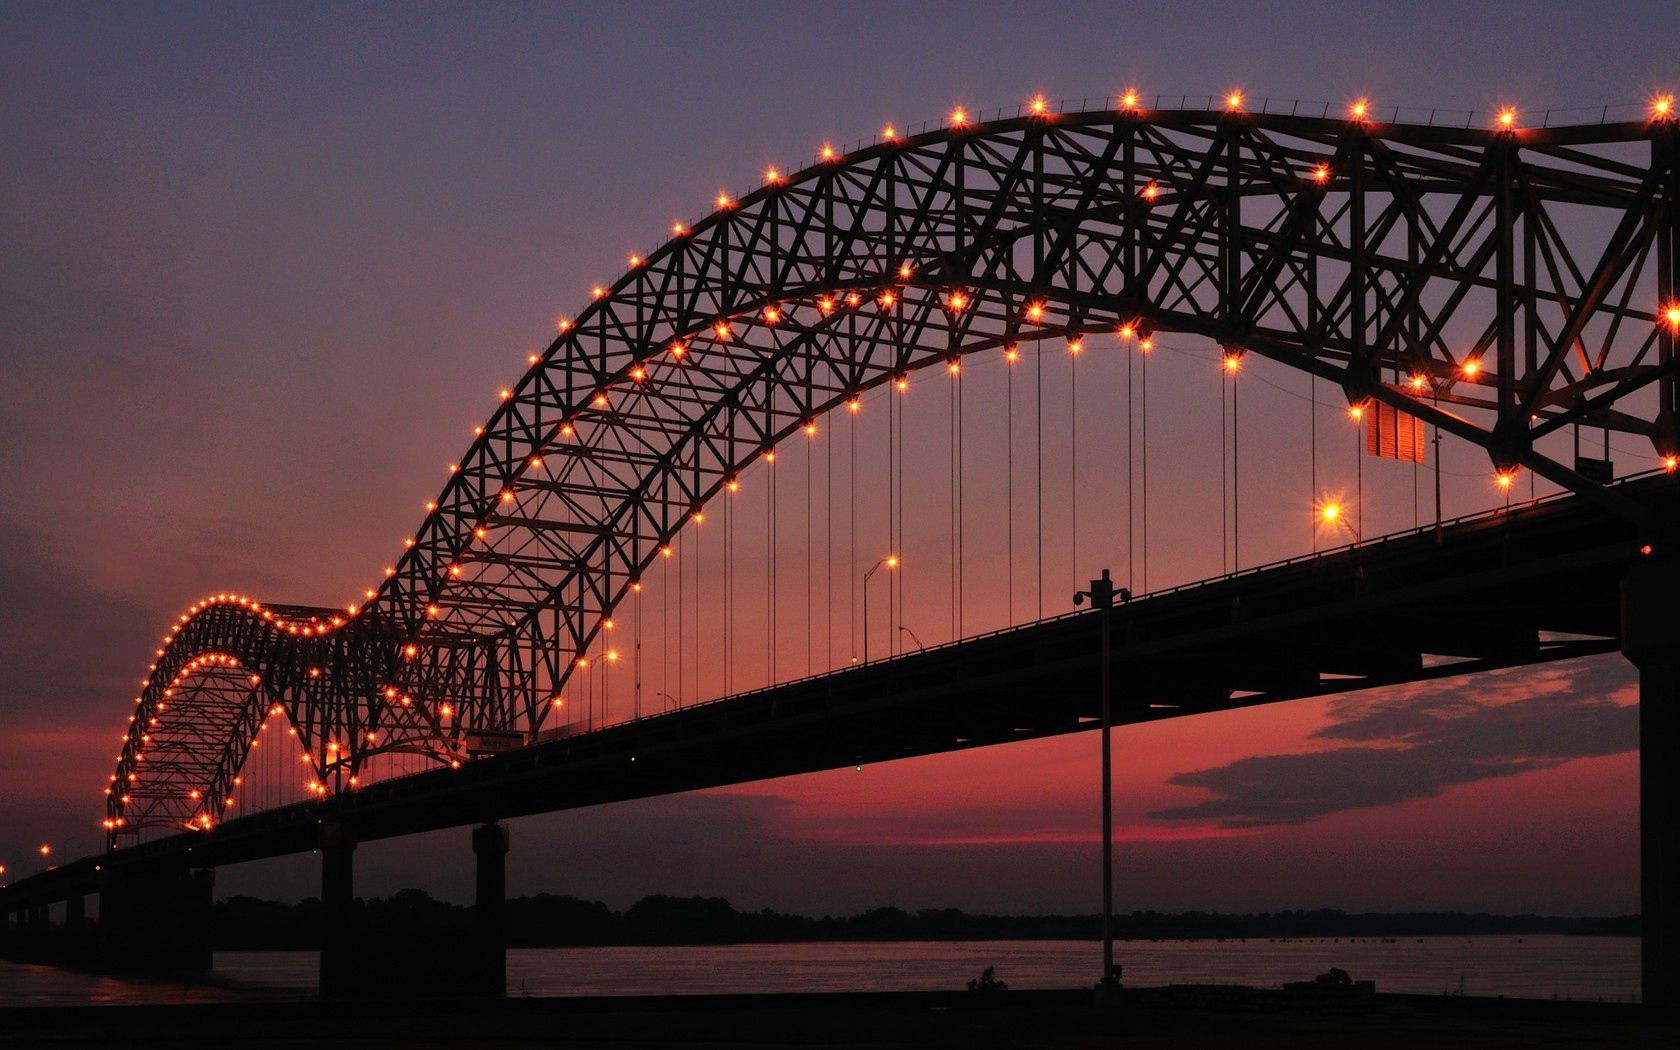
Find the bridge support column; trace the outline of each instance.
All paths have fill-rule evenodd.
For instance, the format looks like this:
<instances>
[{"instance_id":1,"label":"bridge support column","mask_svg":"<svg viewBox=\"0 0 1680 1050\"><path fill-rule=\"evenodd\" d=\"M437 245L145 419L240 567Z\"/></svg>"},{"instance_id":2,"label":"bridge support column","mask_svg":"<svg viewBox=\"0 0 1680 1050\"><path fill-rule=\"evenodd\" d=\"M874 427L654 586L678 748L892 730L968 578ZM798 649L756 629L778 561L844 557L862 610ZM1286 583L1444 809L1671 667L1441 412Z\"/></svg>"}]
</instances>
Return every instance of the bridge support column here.
<instances>
[{"instance_id":1,"label":"bridge support column","mask_svg":"<svg viewBox=\"0 0 1680 1050\"><path fill-rule=\"evenodd\" d=\"M64 961L71 966L84 966L88 962L86 948L87 931L86 927L85 898L80 894L73 894L67 899L64 932Z\"/></svg>"},{"instance_id":2,"label":"bridge support column","mask_svg":"<svg viewBox=\"0 0 1680 1050\"><path fill-rule=\"evenodd\" d=\"M505 866L509 843L509 831L498 823L492 822L473 829L472 844L476 857L476 877L473 981L477 994L490 997L501 997L506 995L506 956L507 934L505 892Z\"/></svg>"},{"instance_id":3,"label":"bridge support column","mask_svg":"<svg viewBox=\"0 0 1680 1050\"><path fill-rule=\"evenodd\" d=\"M1680 763L1676 748L1680 743L1680 560L1640 560L1624 579L1622 590L1622 624L1623 652L1639 671L1641 898L1642 924L1642 1000L1648 1007L1667 1014L1680 1010Z\"/></svg>"},{"instance_id":4,"label":"bridge support column","mask_svg":"<svg viewBox=\"0 0 1680 1050\"><path fill-rule=\"evenodd\" d=\"M353 904L353 856L356 843L351 828L338 824L323 826L320 847L322 862L322 907L319 968L319 994L323 997L343 997L353 994L356 988L355 946Z\"/></svg>"}]
</instances>

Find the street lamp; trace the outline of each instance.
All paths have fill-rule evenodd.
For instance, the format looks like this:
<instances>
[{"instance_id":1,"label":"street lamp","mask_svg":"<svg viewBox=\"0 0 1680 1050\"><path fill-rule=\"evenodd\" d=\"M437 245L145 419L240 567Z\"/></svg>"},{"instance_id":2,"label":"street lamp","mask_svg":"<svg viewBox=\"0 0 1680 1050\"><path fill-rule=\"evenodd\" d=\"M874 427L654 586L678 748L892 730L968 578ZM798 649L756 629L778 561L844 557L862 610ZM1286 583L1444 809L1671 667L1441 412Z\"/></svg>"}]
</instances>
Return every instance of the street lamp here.
<instances>
[{"instance_id":1,"label":"street lamp","mask_svg":"<svg viewBox=\"0 0 1680 1050\"><path fill-rule=\"evenodd\" d=\"M1353 538L1356 547L1363 541L1358 522L1350 521L1343 507L1335 501L1327 501L1320 504L1317 515L1320 522L1328 527L1345 529Z\"/></svg>"},{"instance_id":2,"label":"street lamp","mask_svg":"<svg viewBox=\"0 0 1680 1050\"><path fill-rule=\"evenodd\" d=\"M913 630L906 626L899 626L900 633L908 634L917 646L918 650L926 650L926 645Z\"/></svg>"},{"instance_id":3,"label":"street lamp","mask_svg":"<svg viewBox=\"0 0 1680 1050\"><path fill-rule=\"evenodd\" d=\"M1099 1005L1112 1005L1118 996L1119 982L1113 949L1113 887L1111 713L1111 608L1117 596L1121 602L1130 602L1131 594L1128 588L1115 588L1108 569L1103 569L1100 577L1092 580L1088 590L1075 593L1073 603L1081 606L1087 599L1098 613L1100 642L1099 652L1101 714L1102 854L1103 908L1102 924L1103 952L1102 976L1097 986Z\"/></svg>"},{"instance_id":4,"label":"street lamp","mask_svg":"<svg viewBox=\"0 0 1680 1050\"><path fill-rule=\"evenodd\" d=\"M880 559L864 573L862 578L863 588L863 663L869 663L869 583L871 579L880 569L884 567L890 570L897 567L899 560L895 554L888 554Z\"/></svg>"},{"instance_id":5,"label":"street lamp","mask_svg":"<svg viewBox=\"0 0 1680 1050\"><path fill-rule=\"evenodd\" d=\"M680 705L678 701L668 693L660 691L655 694L657 698L664 698L667 702L666 709L668 710Z\"/></svg>"}]
</instances>

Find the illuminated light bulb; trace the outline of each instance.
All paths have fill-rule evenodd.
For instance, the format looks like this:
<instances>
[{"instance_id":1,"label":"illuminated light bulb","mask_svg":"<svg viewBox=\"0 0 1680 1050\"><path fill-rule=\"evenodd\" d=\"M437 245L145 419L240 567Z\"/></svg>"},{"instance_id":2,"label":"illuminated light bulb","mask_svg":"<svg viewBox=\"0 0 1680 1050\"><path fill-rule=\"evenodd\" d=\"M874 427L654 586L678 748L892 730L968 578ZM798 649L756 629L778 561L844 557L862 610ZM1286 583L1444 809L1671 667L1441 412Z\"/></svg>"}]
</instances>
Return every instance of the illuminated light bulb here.
<instances>
[{"instance_id":1,"label":"illuminated light bulb","mask_svg":"<svg viewBox=\"0 0 1680 1050\"><path fill-rule=\"evenodd\" d=\"M817 426L813 420L805 425L804 430L807 437L814 437L817 433Z\"/></svg>"},{"instance_id":2,"label":"illuminated light bulb","mask_svg":"<svg viewBox=\"0 0 1680 1050\"><path fill-rule=\"evenodd\" d=\"M958 128L966 126L969 122L969 117L967 111L960 107L953 110L950 115L949 122L951 127Z\"/></svg>"},{"instance_id":3,"label":"illuminated light bulb","mask_svg":"<svg viewBox=\"0 0 1680 1050\"><path fill-rule=\"evenodd\" d=\"M1223 368L1228 373L1236 373L1240 368L1241 362L1239 353L1229 353L1223 356Z\"/></svg>"},{"instance_id":4,"label":"illuminated light bulb","mask_svg":"<svg viewBox=\"0 0 1680 1050\"><path fill-rule=\"evenodd\" d=\"M775 166L771 166L765 169L764 177L766 182L772 184L780 183L783 174Z\"/></svg>"},{"instance_id":5,"label":"illuminated light bulb","mask_svg":"<svg viewBox=\"0 0 1680 1050\"><path fill-rule=\"evenodd\" d=\"M861 304L861 295L855 291L848 294L846 300L848 306L855 308Z\"/></svg>"},{"instance_id":6,"label":"illuminated light bulb","mask_svg":"<svg viewBox=\"0 0 1680 1050\"><path fill-rule=\"evenodd\" d=\"M453 475L459 471L459 465L452 463L448 465L448 472Z\"/></svg>"},{"instance_id":7,"label":"illuminated light bulb","mask_svg":"<svg viewBox=\"0 0 1680 1050\"><path fill-rule=\"evenodd\" d=\"M1019 358L1020 354L1018 348L1012 344L1005 349L1005 359L1010 363L1016 362Z\"/></svg>"},{"instance_id":8,"label":"illuminated light bulb","mask_svg":"<svg viewBox=\"0 0 1680 1050\"><path fill-rule=\"evenodd\" d=\"M1148 353L1154 348L1153 338L1146 336L1139 340L1139 348L1141 352Z\"/></svg>"},{"instance_id":9,"label":"illuminated light bulb","mask_svg":"<svg viewBox=\"0 0 1680 1050\"><path fill-rule=\"evenodd\" d=\"M434 512L437 508L435 501L427 501L424 508L429 512Z\"/></svg>"},{"instance_id":10,"label":"illuminated light bulb","mask_svg":"<svg viewBox=\"0 0 1680 1050\"><path fill-rule=\"evenodd\" d=\"M563 316L557 318L556 325L557 331L562 334L566 332L570 329L572 322L567 318Z\"/></svg>"},{"instance_id":11,"label":"illuminated light bulb","mask_svg":"<svg viewBox=\"0 0 1680 1050\"><path fill-rule=\"evenodd\" d=\"M1363 121L1367 116L1369 112L1369 103L1368 99L1361 97L1349 105L1349 114L1351 118L1357 121Z\"/></svg>"},{"instance_id":12,"label":"illuminated light bulb","mask_svg":"<svg viewBox=\"0 0 1680 1050\"><path fill-rule=\"evenodd\" d=\"M720 341L726 341L730 339L732 332L731 326L725 321L719 321L714 325L713 330L716 338Z\"/></svg>"},{"instance_id":13,"label":"illuminated light bulb","mask_svg":"<svg viewBox=\"0 0 1680 1050\"><path fill-rule=\"evenodd\" d=\"M882 293L879 299L881 306L888 308L892 307L897 301L895 294L890 290Z\"/></svg>"},{"instance_id":14,"label":"illuminated light bulb","mask_svg":"<svg viewBox=\"0 0 1680 1050\"><path fill-rule=\"evenodd\" d=\"M958 360L954 359L948 362L948 369L949 373L955 375L960 372L960 363Z\"/></svg>"},{"instance_id":15,"label":"illuminated light bulb","mask_svg":"<svg viewBox=\"0 0 1680 1050\"><path fill-rule=\"evenodd\" d=\"M642 589L642 586L639 581L631 582L631 590L635 593L640 593Z\"/></svg>"},{"instance_id":16,"label":"illuminated light bulb","mask_svg":"<svg viewBox=\"0 0 1680 1050\"><path fill-rule=\"evenodd\" d=\"M1073 355L1077 355L1081 353L1083 349L1083 340L1076 338L1069 341L1067 347L1069 354Z\"/></svg>"},{"instance_id":17,"label":"illuminated light bulb","mask_svg":"<svg viewBox=\"0 0 1680 1050\"><path fill-rule=\"evenodd\" d=\"M608 404L608 399L605 393L599 393L594 396L593 403L596 408L605 408Z\"/></svg>"},{"instance_id":18,"label":"illuminated light bulb","mask_svg":"<svg viewBox=\"0 0 1680 1050\"><path fill-rule=\"evenodd\" d=\"M426 611L427 616L434 619L440 616L441 608L437 605L433 604L427 606ZM319 669L312 670L312 677L318 677L319 673Z\"/></svg>"},{"instance_id":19,"label":"illuminated light bulb","mask_svg":"<svg viewBox=\"0 0 1680 1050\"><path fill-rule=\"evenodd\" d=\"M1680 303L1676 303L1668 306L1663 313L1663 318L1670 327L1680 329Z\"/></svg>"},{"instance_id":20,"label":"illuminated light bulb","mask_svg":"<svg viewBox=\"0 0 1680 1050\"><path fill-rule=\"evenodd\" d=\"M1497 121L1500 128L1505 129L1510 129L1514 128L1517 117L1517 112L1515 108L1507 106L1500 110L1497 117Z\"/></svg>"},{"instance_id":21,"label":"illuminated light bulb","mask_svg":"<svg viewBox=\"0 0 1680 1050\"><path fill-rule=\"evenodd\" d=\"M669 558L673 556L672 548L668 545L660 547L660 553L662 557Z\"/></svg>"},{"instance_id":22,"label":"illuminated light bulb","mask_svg":"<svg viewBox=\"0 0 1680 1050\"><path fill-rule=\"evenodd\" d=\"M848 409L851 413L855 414L859 412L861 408L860 398L854 395L848 402Z\"/></svg>"},{"instance_id":23,"label":"illuminated light bulb","mask_svg":"<svg viewBox=\"0 0 1680 1050\"><path fill-rule=\"evenodd\" d=\"M499 498L502 503L510 503L514 501L515 495L510 489L504 489L499 492Z\"/></svg>"},{"instance_id":24,"label":"illuminated light bulb","mask_svg":"<svg viewBox=\"0 0 1680 1050\"><path fill-rule=\"evenodd\" d=\"M1423 389L1426 385L1426 378L1421 374L1413 374L1409 379L1409 385L1412 390L1419 391Z\"/></svg>"},{"instance_id":25,"label":"illuminated light bulb","mask_svg":"<svg viewBox=\"0 0 1680 1050\"><path fill-rule=\"evenodd\" d=\"M1117 332L1122 339L1131 339L1135 333L1135 326L1129 323L1123 323L1118 327Z\"/></svg>"},{"instance_id":26,"label":"illuminated light bulb","mask_svg":"<svg viewBox=\"0 0 1680 1050\"><path fill-rule=\"evenodd\" d=\"M890 569L895 568L899 565L899 559L897 555L889 554L885 560L886 567Z\"/></svg>"},{"instance_id":27,"label":"illuminated light bulb","mask_svg":"<svg viewBox=\"0 0 1680 1050\"><path fill-rule=\"evenodd\" d=\"M1321 184L1328 182L1330 175L1330 169L1328 164L1321 163L1315 166L1313 173L1313 180Z\"/></svg>"},{"instance_id":28,"label":"illuminated light bulb","mask_svg":"<svg viewBox=\"0 0 1680 1050\"><path fill-rule=\"evenodd\" d=\"M619 656L617 650L608 650L606 654L606 658L609 663L614 663L618 661Z\"/></svg>"},{"instance_id":29,"label":"illuminated light bulb","mask_svg":"<svg viewBox=\"0 0 1680 1050\"><path fill-rule=\"evenodd\" d=\"M1362 419L1364 412L1363 404L1351 406L1349 410L1349 417L1356 422Z\"/></svg>"},{"instance_id":30,"label":"illuminated light bulb","mask_svg":"<svg viewBox=\"0 0 1680 1050\"><path fill-rule=\"evenodd\" d=\"M1470 359L1461 366L1462 373L1468 378L1474 378L1479 374L1481 367L1480 363L1478 359Z\"/></svg>"},{"instance_id":31,"label":"illuminated light bulb","mask_svg":"<svg viewBox=\"0 0 1680 1050\"><path fill-rule=\"evenodd\" d=\"M825 296L818 299L817 306L820 313L826 315L834 309L835 304L832 298Z\"/></svg>"},{"instance_id":32,"label":"illuminated light bulb","mask_svg":"<svg viewBox=\"0 0 1680 1050\"><path fill-rule=\"evenodd\" d=\"M687 228L682 222L674 222L671 228L673 235L679 237L687 234Z\"/></svg>"},{"instance_id":33,"label":"illuminated light bulb","mask_svg":"<svg viewBox=\"0 0 1680 1050\"><path fill-rule=\"evenodd\" d=\"M638 365L632 368L629 374L633 381L639 383L643 381L646 377L646 371L642 366Z\"/></svg>"},{"instance_id":34,"label":"illuminated light bulb","mask_svg":"<svg viewBox=\"0 0 1680 1050\"><path fill-rule=\"evenodd\" d=\"M1675 96L1666 94L1655 97L1651 102L1650 109L1653 119L1673 119L1676 113Z\"/></svg>"},{"instance_id":35,"label":"illuminated light bulb","mask_svg":"<svg viewBox=\"0 0 1680 1050\"><path fill-rule=\"evenodd\" d=\"M716 206L718 210L726 210L732 206L732 200L726 192L720 191L717 195L715 199Z\"/></svg>"},{"instance_id":36,"label":"illuminated light bulb","mask_svg":"<svg viewBox=\"0 0 1680 1050\"><path fill-rule=\"evenodd\" d=\"M909 388L909 382L908 378L904 376L900 376L895 381L895 387L900 392L906 392Z\"/></svg>"},{"instance_id":37,"label":"illuminated light bulb","mask_svg":"<svg viewBox=\"0 0 1680 1050\"><path fill-rule=\"evenodd\" d=\"M776 454L774 450L771 450L766 452L766 459L768 463L773 465L776 460Z\"/></svg>"},{"instance_id":38,"label":"illuminated light bulb","mask_svg":"<svg viewBox=\"0 0 1680 1050\"><path fill-rule=\"evenodd\" d=\"M1141 194L1146 201L1154 202L1159 196L1161 191L1159 186L1156 182L1152 181L1142 188Z\"/></svg>"},{"instance_id":39,"label":"illuminated light bulb","mask_svg":"<svg viewBox=\"0 0 1680 1050\"><path fill-rule=\"evenodd\" d=\"M1030 105L1031 112L1035 115L1042 115L1046 113L1048 106L1047 101L1043 95L1037 95L1031 100Z\"/></svg>"},{"instance_id":40,"label":"illuminated light bulb","mask_svg":"<svg viewBox=\"0 0 1680 1050\"><path fill-rule=\"evenodd\" d=\"M639 255L633 254L628 257L628 265L630 269L635 269L640 267L643 263L643 259Z\"/></svg>"},{"instance_id":41,"label":"illuminated light bulb","mask_svg":"<svg viewBox=\"0 0 1680 1050\"><path fill-rule=\"evenodd\" d=\"M764 309L763 316L765 323L773 325L778 323L781 318L781 312L776 306L769 306Z\"/></svg>"},{"instance_id":42,"label":"illuminated light bulb","mask_svg":"<svg viewBox=\"0 0 1680 1050\"><path fill-rule=\"evenodd\" d=\"M375 597L377 592L370 588L364 590L364 595L367 599L371 599Z\"/></svg>"},{"instance_id":43,"label":"illuminated light bulb","mask_svg":"<svg viewBox=\"0 0 1680 1050\"><path fill-rule=\"evenodd\" d=\"M591 290L592 298L599 299L603 297L607 294L607 289L599 285L594 285Z\"/></svg>"},{"instance_id":44,"label":"illuminated light bulb","mask_svg":"<svg viewBox=\"0 0 1680 1050\"><path fill-rule=\"evenodd\" d=\"M532 456L528 461L529 466L534 469L540 469L543 465L543 459L539 456Z\"/></svg>"},{"instance_id":45,"label":"illuminated light bulb","mask_svg":"<svg viewBox=\"0 0 1680 1050\"><path fill-rule=\"evenodd\" d=\"M1027 315L1030 320L1037 321L1043 317L1044 311L1044 307L1042 303L1034 302L1027 309Z\"/></svg>"},{"instance_id":46,"label":"illuminated light bulb","mask_svg":"<svg viewBox=\"0 0 1680 1050\"><path fill-rule=\"evenodd\" d=\"M833 146L825 142L820 151L821 158L825 161L831 161L835 159L837 155Z\"/></svg>"},{"instance_id":47,"label":"illuminated light bulb","mask_svg":"<svg viewBox=\"0 0 1680 1050\"><path fill-rule=\"evenodd\" d=\"M1225 99L1225 106L1228 111L1238 111L1242 106L1244 99L1243 93L1239 90L1229 92Z\"/></svg>"},{"instance_id":48,"label":"illuminated light bulb","mask_svg":"<svg viewBox=\"0 0 1680 1050\"><path fill-rule=\"evenodd\" d=\"M1321 509L1321 517L1325 522L1332 523L1336 522L1341 517L1341 507L1335 503L1327 503Z\"/></svg>"},{"instance_id":49,"label":"illuminated light bulb","mask_svg":"<svg viewBox=\"0 0 1680 1050\"><path fill-rule=\"evenodd\" d=\"M404 647L403 652L406 657L411 659L417 656L418 652L417 646L413 644L409 644Z\"/></svg>"},{"instance_id":50,"label":"illuminated light bulb","mask_svg":"<svg viewBox=\"0 0 1680 1050\"><path fill-rule=\"evenodd\" d=\"M687 352L687 345L679 340L671 344L670 352L673 357L680 360Z\"/></svg>"},{"instance_id":51,"label":"illuminated light bulb","mask_svg":"<svg viewBox=\"0 0 1680 1050\"><path fill-rule=\"evenodd\" d=\"M1497 485L1503 490L1509 490L1514 482L1517 471L1514 468L1508 471L1497 472L1495 478Z\"/></svg>"},{"instance_id":52,"label":"illuminated light bulb","mask_svg":"<svg viewBox=\"0 0 1680 1050\"><path fill-rule=\"evenodd\" d=\"M1139 104L1139 93L1134 89L1127 89L1122 95L1120 101L1120 108L1124 110L1134 110L1138 108Z\"/></svg>"},{"instance_id":53,"label":"illuminated light bulb","mask_svg":"<svg viewBox=\"0 0 1680 1050\"><path fill-rule=\"evenodd\" d=\"M946 300L946 307L950 312L959 313L966 309L969 304L968 297L963 291L955 291L950 293Z\"/></svg>"},{"instance_id":54,"label":"illuminated light bulb","mask_svg":"<svg viewBox=\"0 0 1680 1050\"><path fill-rule=\"evenodd\" d=\"M889 124L882 128L881 135L882 139L889 141L894 141L897 137L898 133L896 128L893 125Z\"/></svg>"},{"instance_id":55,"label":"illuminated light bulb","mask_svg":"<svg viewBox=\"0 0 1680 1050\"><path fill-rule=\"evenodd\" d=\"M911 266L908 262L903 262L898 269L898 275L901 280L908 280L913 274L913 270Z\"/></svg>"},{"instance_id":56,"label":"illuminated light bulb","mask_svg":"<svg viewBox=\"0 0 1680 1050\"><path fill-rule=\"evenodd\" d=\"M581 667L579 668L587 667L589 663L588 657L584 656L580 656L575 659L576 666Z\"/></svg>"},{"instance_id":57,"label":"illuminated light bulb","mask_svg":"<svg viewBox=\"0 0 1680 1050\"><path fill-rule=\"evenodd\" d=\"M696 509L693 514L693 520L696 524L700 524L704 522L704 513Z\"/></svg>"},{"instance_id":58,"label":"illuminated light bulb","mask_svg":"<svg viewBox=\"0 0 1680 1050\"><path fill-rule=\"evenodd\" d=\"M474 529L474 537L480 540L487 538L487 529L481 526Z\"/></svg>"},{"instance_id":59,"label":"illuminated light bulb","mask_svg":"<svg viewBox=\"0 0 1680 1050\"><path fill-rule=\"evenodd\" d=\"M1671 454L1663 457L1663 469L1669 473L1675 473L1677 469L1680 469L1680 456Z\"/></svg>"},{"instance_id":60,"label":"illuminated light bulb","mask_svg":"<svg viewBox=\"0 0 1680 1050\"><path fill-rule=\"evenodd\" d=\"M727 490L732 493L738 492L740 487L739 481L732 478L727 482Z\"/></svg>"}]
</instances>

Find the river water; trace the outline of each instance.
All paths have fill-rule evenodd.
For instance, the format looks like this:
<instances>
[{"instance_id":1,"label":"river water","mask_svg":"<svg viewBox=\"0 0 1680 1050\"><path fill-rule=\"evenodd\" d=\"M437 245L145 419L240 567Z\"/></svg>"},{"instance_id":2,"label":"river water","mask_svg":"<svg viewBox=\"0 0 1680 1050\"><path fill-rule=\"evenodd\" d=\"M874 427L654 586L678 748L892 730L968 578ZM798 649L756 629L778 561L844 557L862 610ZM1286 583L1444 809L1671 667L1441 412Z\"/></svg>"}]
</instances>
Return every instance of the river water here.
<instances>
[{"instance_id":1,"label":"river water","mask_svg":"<svg viewBox=\"0 0 1680 1050\"><path fill-rule=\"evenodd\" d=\"M1090 985L1100 967L1100 947L1092 942L1044 941L960 942L864 942L710 946L514 949L508 955L510 996L692 994L959 989L986 966L994 966L998 978L1022 990ZM1220 983L1273 987L1339 967L1387 992L1636 1002L1639 986L1640 945L1637 938L1530 936L1373 939L1134 941L1117 943L1116 955L1129 985ZM193 985L94 976L42 967L0 963L0 1006L217 1001L308 997L315 990L316 954L311 952L218 953L211 981Z\"/></svg>"}]
</instances>

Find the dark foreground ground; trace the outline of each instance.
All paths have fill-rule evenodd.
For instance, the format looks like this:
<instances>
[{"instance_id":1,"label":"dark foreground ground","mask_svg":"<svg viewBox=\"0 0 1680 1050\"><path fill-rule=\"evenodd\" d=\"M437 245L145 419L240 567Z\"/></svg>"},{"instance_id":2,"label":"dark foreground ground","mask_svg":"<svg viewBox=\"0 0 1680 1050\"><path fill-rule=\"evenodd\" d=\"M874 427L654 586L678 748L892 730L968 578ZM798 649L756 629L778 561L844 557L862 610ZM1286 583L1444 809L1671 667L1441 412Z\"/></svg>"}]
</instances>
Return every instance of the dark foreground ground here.
<instances>
[{"instance_id":1,"label":"dark foreground ground","mask_svg":"<svg viewBox=\"0 0 1680 1050\"><path fill-rule=\"evenodd\" d=\"M1308 1003L1272 992L1147 989L1128 992L1122 1009L1097 1013L1087 992L1008 992L986 997L962 993L842 994L632 998L514 999L492 1004L438 1001L344 1004L309 1002L177 1006L43 1007L0 1010L0 1047L168 1047L237 1045L242 1048L430 1047L725 1048L832 1047L892 1048L995 1047L1048 1048L1342 1048L1680 1047L1680 1026L1647 1021L1637 1007L1622 1005L1387 996L1346 1003Z\"/></svg>"}]
</instances>

